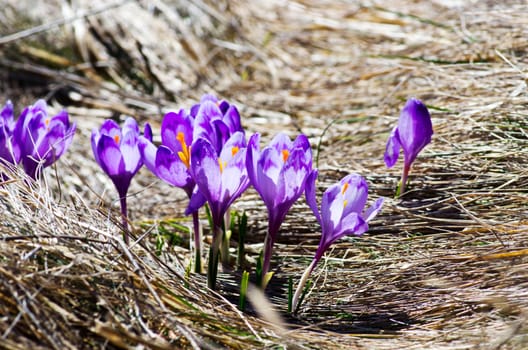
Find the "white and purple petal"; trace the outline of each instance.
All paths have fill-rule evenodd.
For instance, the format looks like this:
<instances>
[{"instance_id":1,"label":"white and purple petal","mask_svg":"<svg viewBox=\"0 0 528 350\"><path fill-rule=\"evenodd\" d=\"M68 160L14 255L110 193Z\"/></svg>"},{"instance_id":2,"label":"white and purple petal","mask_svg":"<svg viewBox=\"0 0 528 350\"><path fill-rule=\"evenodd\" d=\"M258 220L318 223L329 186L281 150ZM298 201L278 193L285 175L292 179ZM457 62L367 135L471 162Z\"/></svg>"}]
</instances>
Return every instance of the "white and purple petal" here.
<instances>
[{"instance_id":1,"label":"white and purple petal","mask_svg":"<svg viewBox=\"0 0 528 350\"><path fill-rule=\"evenodd\" d=\"M344 206L344 210L343 215L346 215L351 212L361 213L363 210L366 204L368 196L368 184L364 178L357 174L350 174L340 181L341 186L342 190L342 195L345 202L346 200L346 205Z\"/></svg>"},{"instance_id":2,"label":"white and purple petal","mask_svg":"<svg viewBox=\"0 0 528 350\"><path fill-rule=\"evenodd\" d=\"M193 143L191 151L191 173L200 191L210 204L212 213L215 219L220 220L218 217L224 215L219 211L222 182L222 178L217 156L216 151L209 141L203 138L198 138Z\"/></svg>"},{"instance_id":3,"label":"white and purple petal","mask_svg":"<svg viewBox=\"0 0 528 350\"><path fill-rule=\"evenodd\" d=\"M188 170L179 157L167 147L162 145L158 149L156 153L155 163L156 175L166 182L174 186L185 188L192 182L194 184Z\"/></svg>"},{"instance_id":4,"label":"white and purple petal","mask_svg":"<svg viewBox=\"0 0 528 350\"><path fill-rule=\"evenodd\" d=\"M386 166L390 168L394 166L398 158L401 145L400 143L399 136L398 127L394 127L389 137L386 145L386 149L384 155L384 159Z\"/></svg>"},{"instance_id":5,"label":"white and purple petal","mask_svg":"<svg viewBox=\"0 0 528 350\"><path fill-rule=\"evenodd\" d=\"M371 220L378 214L382 207L384 202L384 198L380 197L373 203L371 207L370 207L366 210L365 211L362 216L367 223Z\"/></svg>"},{"instance_id":6,"label":"white and purple petal","mask_svg":"<svg viewBox=\"0 0 528 350\"><path fill-rule=\"evenodd\" d=\"M121 151L119 147L116 143L114 139L109 136L105 135L101 135L96 150L102 168L108 175L112 177L117 175L124 174L126 170L125 165Z\"/></svg>"},{"instance_id":7,"label":"white and purple petal","mask_svg":"<svg viewBox=\"0 0 528 350\"><path fill-rule=\"evenodd\" d=\"M256 133L250 137L248 142L246 156L246 165L250 181L253 186L256 182L257 164L260 157L260 134Z\"/></svg>"},{"instance_id":8,"label":"white and purple petal","mask_svg":"<svg viewBox=\"0 0 528 350\"><path fill-rule=\"evenodd\" d=\"M315 184L318 176L318 169L313 169L306 179L305 192L306 201L309 206L322 227L322 221L317 202L316 197L316 188Z\"/></svg>"},{"instance_id":9,"label":"white and purple petal","mask_svg":"<svg viewBox=\"0 0 528 350\"><path fill-rule=\"evenodd\" d=\"M141 157L143 163L153 174L157 175L156 160L157 147L149 140L145 136L140 136L138 140L138 147Z\"/></svg>"}]
</instances>

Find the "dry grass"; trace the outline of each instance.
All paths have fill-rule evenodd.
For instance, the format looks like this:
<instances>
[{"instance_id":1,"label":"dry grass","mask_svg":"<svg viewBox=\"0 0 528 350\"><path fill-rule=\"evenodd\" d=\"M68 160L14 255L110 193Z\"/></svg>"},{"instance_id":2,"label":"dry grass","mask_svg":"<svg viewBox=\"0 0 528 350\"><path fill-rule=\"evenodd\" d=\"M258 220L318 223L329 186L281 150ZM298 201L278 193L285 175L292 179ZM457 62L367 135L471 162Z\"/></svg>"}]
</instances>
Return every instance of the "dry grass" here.
<instances>
[{"instance_id":1,"label":"dry grass","mask_svg":"<svg viewBox=\"0 0 528 350\"><path fill-rule=\"evenodd\" d=\"M204 348L521 349L528 347L528 209L527 65L528 41L526 37L528 6L516 1L372 1L368 2L308 1L115 1L47 1L43 4L3 0L0 21L0 90L19 107L45 95L56 110L64 104L79 126L73 146L54 169L48 169L44 183L32 183L16 172L0 189L0 349L148 348L155 349ZM284 224L273 265L277 271L267 295L286 323L283 327L235 310L237 280L232 274L222 275L223 288L219 296L206 290L203 276L185 274L189 257L187 241L168 247L156 256L155 235L175 221L184 223L185 196L142 170L131 187L129 203L137 243L128 249L120 242L115 190L91 157L89 133L106 118L130 114L158 128L164 111L191 106L205 92L213 92L239 105L247 132L261 132L266 140L279 131L308 134L314 147L320 142L319 161L321 190L348 172L358 172L368 178L372 197L393 197L400 168L386 170L382 157L386 138L406 98L418 96L431 108L435 133L432 144L421 154L414 167L408 193L399 200L389 199L365 237L340 241L313 274L314 284L297 318L286 316L285 284L289 276L297 276L308 265L318 241L318 227L303 202L296 205ZM266 213L254 192L247 193L235 206L248 212L251 233L249 251L252 258L265 231ZM30 28L34 29L26 35L6 36Z\"/></svg>"}]
</instances>

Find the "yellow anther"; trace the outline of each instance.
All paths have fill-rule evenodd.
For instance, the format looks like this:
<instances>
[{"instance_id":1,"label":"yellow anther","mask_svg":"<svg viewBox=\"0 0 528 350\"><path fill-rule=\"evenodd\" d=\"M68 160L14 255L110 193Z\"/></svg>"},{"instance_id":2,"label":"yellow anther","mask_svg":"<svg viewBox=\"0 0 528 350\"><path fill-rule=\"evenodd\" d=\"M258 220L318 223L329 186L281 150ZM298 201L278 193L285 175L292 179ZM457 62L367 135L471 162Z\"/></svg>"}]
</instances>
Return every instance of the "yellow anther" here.
<instances>
[{"instance_id":1,"label":"yellow anther","mask_svg":"<svg viewBox=\"0 0 528 350\"><path fill-rule=\"evenodd\" d=\"M221 174L222 173L227 164L227 162L221 160L221 158L218 158L218 162L220 170Z\"/></svg>"},{"instance_id":2,"label":"yellow anther","mask_svg":"<svg viewBox=\"0 0 528 350\"><path fill-rule=\"evenodd\" d=\"M347 190L349 186L349 184L347 181L343 186L341 193L344 195Z\"/></svg>"},{"instance_id":3,"label":"yellow anther","mask_svg":"<svg viewBox=\"0 0 528 350\"><path fill-rule=\"evenodd\" d=\"M181 160L188 169L190 168L190 153L191 147L187 146L187 145L185 141L184 133L180 131L180 132L177 133L176 138L179 143L180 143L182 149L183 150L178 152L178 155Z\"/></svg>"},{"instance_id":4,"label":"yellow anther","mask_svg":"<svg viewBox=\"0 0 528 350\"><path fill-rule=\"evenodd\" d=\"M289 150L285 149L280 153L282 153L282 157L284 162L286 162L289 156Z\"/></svg>"},{"instance_id":5,"label":"yellow anther","mask_svg":"<svg viewBox=\"0 0 528 350\"><path fill-rule=\"evenodd\" d=\"M345 200L343 202L343 207L347 207L346 206L348 202L349 201Z\"/></svg>"}]
</instances>

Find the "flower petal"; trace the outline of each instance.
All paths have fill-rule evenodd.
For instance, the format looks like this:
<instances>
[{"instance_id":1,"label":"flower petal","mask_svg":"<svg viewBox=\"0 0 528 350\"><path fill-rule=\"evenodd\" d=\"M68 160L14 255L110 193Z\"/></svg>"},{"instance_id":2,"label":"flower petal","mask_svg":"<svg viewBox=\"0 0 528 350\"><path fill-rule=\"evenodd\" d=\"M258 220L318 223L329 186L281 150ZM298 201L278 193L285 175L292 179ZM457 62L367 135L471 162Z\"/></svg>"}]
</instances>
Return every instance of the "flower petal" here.
<instances>
[{"instance_id":1,"label":"flower petal","mask_svg":"<svg viewBox=\"0 0 528 350\"><path fill-rule=\"evenodd\" d=\"M359 236L368 230L368 223L357 213L353 212L343 218L335 228L334 232L326 235L324 240L325 250L327 250L329 246L342 237L346 235L350 235Z\"/></svg>"},{"instance_id":2,"label":"flower petal","mask_svg":"<svg viewBox=\"0 0 528 350\"><path fill-rule=\"evenodd\" d=\"M203 138L197 138L194 142L191 149L191 172L200 192L201 192L210 204L212 213L219 206L221 188L221 179L222 179L216 151L208 140ZM221 215L217 211L214 215Z\"/></svg>"},{"instance_id":3,"label":"flower petal","mask_svg":"<svg viewBox=\"0 0 528 350\"><path fill-rule=\"evenodd\" d=\"M306 180L305 193L306 202L312 210L316 218L322 227L322 222L317 203L316 196L316 188L315 183L317 179L318 175L318 170L314 168L308 176Z\"/></svg>"},{"instance_id":4,"label":"flower petal","mask_svg":"<svg viewBox=\"0 0 528 350\"><path fill-rule=\"evenodd\" d=\"M304 189L307 177L312 168L311 159L306 163L305 152L302 148L297 148L291 152L281 171L281 178L284 188L283 200L293 203L297 200L302 193Z\"/></svg>"},{"instance_id":5,"label":"flower petal","mask_svg":"<svg viewBox=\"0 0 528 350\"><path fill-rule=\"evenodd\" d=\"M244 148L238 151L231 160L227 163L225 168L222 173L222 195L223 209L227 210L230 205L246 190L249 185L249 180L245 163L246 155L246 149Z\"/></svg>"},{"instance_id":6,"label":"flower petal","mask_svg":"<svg viewBox=\"0 0 528 350\"><path fill-rule=\"evenodd\" d=\"M69 146L71 144L76 127L75 123L68 129L69 120L66 124L63 119L52 119L48 126L48 130L35 149L35 156L40 159L46 159L42 166L46 167L50 165L60 158L65 151Z\"/></svg>"},{"instance_id":7,"label":"flower petal","mask_svg":"<svg viewBox=\"0 0 528 350\"><path fill-rule=\"evenodd\" d=\"M390 168L394 166L399 156L400 144L398 129L398 127L394 127L391 133L387 142L386 149L384 156L384 160L387 167Z\"/></svg>"},{"instance_id":8,"label":"flower petal","mask_svg":"<svg viewBox=\"0 0 528 350\"><path fill-rule=\"evenodd\" d=\"M185 215L188 215L197 211L207 202L207 200L203 194L198 190L198 186L195 186L190 197L189 203L188 206L185 211Z\"/></svg>"},{"instance_id":9,"label":"flower petal","mask_svg":"<svg viewBox=\"0 0 528 350\"><path fill-rule=\"evenodd\" d=\"M368 195L368 184L364 178L357 174L350 174L343 178L340 182L342 195L346 205L344 205L344 209L343 216L351 212L361 213L363 211L367 201Z\"/></svg>"},{"instance_id":10,"label":"flower petal","mask_svg":"<svg viewBox=\"0 0 528 350\"><path fill-rule=\"evenodd\" d=\"M280 153L284 150L286 150L291 151L293 144L289 137L284 133L281 132L276 135L275 136L270 143L269 147L271 147L275 149Z\"/></svg>"},{"instance_id":11,"label":"flower petal","mask_svg":"<svg viewBox=\"0 0 528 350\"><path fill-rule=\"evenodd\" d=\"M139 127L135 119L131 117L127 117L123 125L122 130L123 135L129 133L139 135L140 132Z\"/></svg>"},{"instance_id":12,"label":"flower petal","mask_svg":"<svg viewBox=\"0 0 528 350\"><path fill-rule=\"evenodd\" d=\"M113 120L109 119L104 121L99 130L100 134L102 134L107 135L113 138L114 138L115 135L118 135L120 140L121 138L121 129L117 123Z\"/></svg>"},{"instance_id":13,"label":"flower petal","mask_svg":"<svg viewBox=\"0 0 528 350\"><path fill-rule=\"evenodd\" d=\"M181 131L184 143L188 146L192 145L193 137L193 119L186 114L185 110L181 109L178 113L170 112L165 114L161 126L161 136L162 144L166 146L177 154L182 150L182 144L178 135Z\"/></svg>"},{"instance_id":14,"label":"flower petal","mask_svg":"<svg viewBox=\"0 0 528 350\"><path fill-rule=\"evenodd\" d=\"M0 127L5 126L8 131L12 132L14 127L14 108L12 102L8 100L0 112Z\"/></svg>"},{"instance_id":15,"label":"flower petal","mask_svg":"<svg viewBox=\"0 0 528 350\"><path fill-rule=\"evenodd\" d=\"M382 197L376 200L373 205L366 210L362 216L367 223L371 220L378 214L382 207L384 202L384 198Z\"/></svg>"},{"instance_id":16,"label":"flower petal","mask_svg":"<svg viewBox=\"0 0 528 350\"><path fill-rule=\"evenodd\" d=\"M200 100L200 104L202 104L207 101L213 102L215 105L218 101L218 98L213 94L203 94Z\"/></svg>"},{"instance_id":17,"label":"flower petal","mask_svg":"<svg viewBox=\"0 0 528 350\"><path fill-rule=\"evenodd\" d=\"M298 148L300 148L306 151L310 157L311 160L311 149L310 144L308 139L305 134L301 134L297 136L297 137L294 141L292 147L293 149Z\"/></svg>"},{"instance_id":18,"label":"flower petal","mask_svg":"<svg viewBox=\"0 0 528 350\"><path fill-rule=\"evenodd\" d=\"M341 195L342 187L340 183L338 183L329 187L323 194L321 205L322 231L322 235L332 235L336 229L343 217L344 205L345 204L343 196Z\"/></svg>"},{"instance_id":19,"label":"flower petal","mask_svg":"<svg viewBox=\"0 0 528 350\"><path fill-rule=\"evenodd\" d=\"M158 148L155 161L156 175L163 180L171 185L184 188L192 181L192 179L188 170L179 157L168 148L162 145Z\"/></svg>"},{"instance_id":20,"label":"flower petal","mask_svg":"<svg viewBox=\"0 0 528 350\"><path fill-rule=\"evenodd\" d=\"M142 165L141 160L141 156L138 147L139 129L134 121L133 123L131 122L123 127L123 137L120 144L120 148L126 171L132 174L136 173Z\"/></svg>"},{"instance_id":21,"label":"flower petal","mask_svg":"<svg viewBox=\"0 0 528 350\"><path fill-rule=\"evenodd\" d=\"M253 185L268 208L273 208L276 204L277 200L280 200L284 195L284 182L279 180L280 171L282 166L280 157L275 149L268 147L263 150L257 163L257 167L256 180Z\"/></svg>"},{"instance_id":22,"label":"flower petal","mask_svg":"<svg viewBox=\"0 0 528 350\"><path fill-rule=\"evenodd\" d=\"M154 140L153 139L153 136L152 129L149 123L146 123L144 127L144 129L143 136L150 141Z\"/></svg>"},{"instance_id":23,"label":"flower petal","mask_svg":"<svg viewBox=\"0 0 528 350\"><path fill-rule=\"evenodd\" d=\"M157 175L156 162L156 157L157 147L149 140L145 136L140 136L138 140L138 147L141 157L142 161L145 165L153 174Z\"/></svg>"},{"instance_id":24,"label":"flower petal","mask_svg":"<svg viewBox=\"0 0 528 350\"><path fill-rule=\"evenodd\" d=\"M99 154L97 150L97 146L100 139L101 135L98 130L94 128L92 131L91 138L91 143L92 149L94 156L95 159L98 164L101 164L101 162L99 158Z\"/></svg>"},{"instance_id":25,"label":"flower petal","mask_svg":"<svg viewBox=\"0 0 528 350\"><path fill-rule=\"evenodd\" d=\"M236 131L244 132L243 128L242 128L240 119L240 115L236 107L232 105L230 105L228 109L225 112L223 119L224 122L228 127L231 133L238 132ZM221 111L222 109L222 104L220 107Z\"/></svg>"},{"instance_id":26,"label":"flower petal","mask_svg":"<svg viewBox=\"0 0 528 350\"><path fill-rule=\"evenodd\" d=\"M402 110L398 123L399 139L402 147L404 151L405 165L410 166L417 156L418 154L431 140L433 133L431 118L428 109L420 100L414 98L410 98Z\"/></svg>"},{"instance_id":27,"label":"flower petal","mask_svg":"<svg viewBox=\"0 0 528 350\"><path fill-rule=\"evenodd\" d=\"M249 138L246 155L246 164L249 180L254 187L256 183L257 163L260 156L260 134L256 133Z\"/></svg>"},{"instance_id":28,"label":"flower petal","mask_svg":"<svg viewBox=\"0 0 528 350\"><path fill-rule=\"evenodd\" d=\"M105 135L101 135L100 139L97 145L97 151L100 162L101 167L108 175L112 176L119 175L125 173L125 165L121 151L117 144L115 143L114 139L109 136Z\"/></svg>"}]
</instances>

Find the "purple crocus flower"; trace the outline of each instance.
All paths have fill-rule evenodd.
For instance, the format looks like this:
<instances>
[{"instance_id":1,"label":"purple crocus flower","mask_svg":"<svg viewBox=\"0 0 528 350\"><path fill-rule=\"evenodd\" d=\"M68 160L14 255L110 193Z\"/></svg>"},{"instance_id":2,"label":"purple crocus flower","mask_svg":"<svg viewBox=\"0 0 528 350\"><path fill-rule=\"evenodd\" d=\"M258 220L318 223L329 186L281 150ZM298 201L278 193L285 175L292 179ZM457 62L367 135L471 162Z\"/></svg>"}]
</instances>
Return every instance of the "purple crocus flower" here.
<instances>
[{"instance_id":1,"label":"purple crocus flower","mask_svg":"<svg viewBox=\"0 0 528 350\"><path fill-rule=\"evenodd\" d=\"M394 166L399 156L400 147L403 148L404 158L404 166L401 181L401 187L399 193L404 193L408 175L411 166L418 154L431 140L433 133L431 118L427 108L420 100L411 97L407 102L402 111L397 125L392 131L387 142L384 158L386 165L390 168Z\"/></svg>"},{"instance_id":2,"label":"purple crocus flower","mask_svg":"<svg viewBox=\"0 0 528 350\"><path fill-rule=\"evenodd\" d=\"M224 145L233 133L238 132L245 133L241 125L239 112L235 106L225 101L218 101L214 95L204 95L201 100L200 104L196 105L191 108L191 115L196 117L194 126L193 139L203 138L208 139L219 155Z\"/></svg>"},{"instance_id":3,"label":"purple crocus flower","mask_svg":"<svg viewBox=\"0 0 528 350\"><path fill-rule=\"evenodd\" d=\"M312 170L312 154L309 142L305 135L299 135L293 142L283 133L279 133L273 139L269 145L260 152L259 147L260 134L254 134L249 140L247 154L247 162L248 173L251 183L260 195L268 210L268 231L264 243L261 285L264 289L269 278L268 274L273 246L278 235L279 229L287 213L293 204L304 191L306 179Z\"/></svg>"},{"instance_id":4,"label":"purple crocus flower","mask_svg":"<svg viewBox=\"0 0 528 350\"><path fill-rule=\"evenodd\" d=\"M368 194L368 186L366 180L359 175L355 174L347 175L337 183L329 187L323 194L321 205L321 210L319 211L316 199L316 190L315 183L318 173L316 169L307 178L305 192L307 202L321 226L322 233L319 245L313 260L302 276L294 296L292 304L295 310L298 306L297 304L302 291L309 276L330 245L340 238L346 235L350 235L359 236L368 230L368 222L377 215L381 208L384 200L383 198L378 198L371 207L365 210Z\"/></svg>"},{"instance_id":5,"label":"purple crocus flower","mask_svg":"<svg viewBox=\"0 0 528 350\"><path fill-rule=\"evenodd\" d=\"M139 142L139 149L144 162L147 168L158 177L169 184L184 189L188 196L191 196L195 184L190 173L190 153L193 136L193 118L182 109L178 113L172 112L167 113L164 117L161 126L161 145L157 147L149 140L145 137L140 137Z\"/></svg>"},{"instance_id":6,"label":"purple crocus flower","mask_svg":"<svg viewBox=\"0 0 528 350\"><path fill-rule=\"evenodd\" d=\"M13 136L14 129L16 124L14 118L14 110L13 105L11 101L7 101L5 105L0 112L0 161L6 164L14 165L18 164L20 157L20 149L18 144L15 140Z\"/></svg>"},{"instance_id":7,"label":"purple crocus flower","mask_svg":"<svg viewBox=\"0 0 528 350\"><path fill-rule=\"evenodd\" d=\"M127 211L126 199L127 193L131 180L143 164L138 145L140 134L139 128L134 118L128 117L121 129L115 121L111 120L106 120L102 125L100 130L93 129L91 140L92 148L96 161L109 176L117 189L120 199L122 219L125 232L124 236L127 244L129 240L128 232ZM144 135L147 140L152 140L152 132L149 124L145 124Z\"/></svg>"},{"instance_id":8,"label":"purple crocus flower","mask_svg":"<svg viewBox=\"0 0 528 350\"><path fill-rule=\"evenodd\" d=\"M185 191L189 198L191 198L195 184L190 172L191 146L193 139L194 118L183 109L176 113L171 111L164 116L161 126L161 144L158 148L149 140L145 137L140 137L139 142L139 149L143 160L147 168L158 177L172 186L180 187ZM195 272L201 272L201 237L199 223L198 208L205 204L205 199L199 192L195 194L196 210L192 213L193 217L193 223L195 250Z\"/></svg>"},{"instance_id":9,"label":"purple crocus flower","mask_svg":"<svg viewBox=\"0 0 528 350\"><path fill-rule=\"evenodd\" d=\"M64 110L52 117L48 116L47 109L47 103L43 100L39 100L33 105L25 108L18 120L13 133L15 141L20 149L20 159L25 171L31 178L35 179L40 176L42 169L49 166L62 156L71 143L76 129L76 124L70 122L68 113Z\"/></svg>"},{"instance_id":10,"label":"purple crocus flower","mask_svg":"<svg viewBox=\"0 0 528 350\"><path fill-rule=\"evenodd\" d=\"M191 171L199 191L206 199L210 208L213 224L213 241L209 258L208 277L208 285L210 289L215 289L218 260L218 254L223 235L222 222L225 214L230 206L249 186L249 180L246 167L246 146L245 137L242 132L235 132L225 143L219 155L216 149L208 139L202 138L195 139L191 149ZM187 213L197 210L197 203L194 199L199 193L195 192L187 209Z\"/></svg>"}]
</instances>

